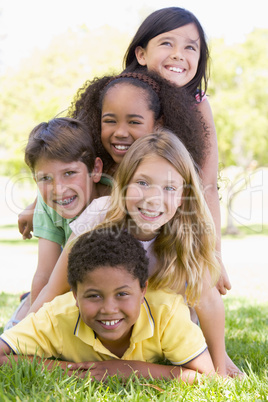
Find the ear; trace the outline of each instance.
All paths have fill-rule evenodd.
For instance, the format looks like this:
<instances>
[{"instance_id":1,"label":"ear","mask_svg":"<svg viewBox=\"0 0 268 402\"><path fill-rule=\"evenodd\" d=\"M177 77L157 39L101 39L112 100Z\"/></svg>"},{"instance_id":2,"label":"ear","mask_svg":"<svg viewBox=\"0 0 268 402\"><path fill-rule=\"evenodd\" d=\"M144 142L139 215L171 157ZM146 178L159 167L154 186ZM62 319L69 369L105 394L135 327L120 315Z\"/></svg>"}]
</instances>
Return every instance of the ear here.
<instances>
[{"instance_id":1,"label":"ear","mask_svg":"<svg viewBox=\"0 0 268 402\"><path fill-rule=\"evenodd\" d=\"M77 297L77 293L74 291L72 291L74 297L76 301L76 306L79 308Z\"/></svg>"},{"instance_id":2,"label":"ear","mask_svg":"<svg viewBox=\"0 0 268 402\"><path fill-rule=\"evenodd\" d=\"M155 127L155 131L156 130L160 129L164 127L164 117L163 115L156 121L155 125L154 129Z\"/></svg>"},{"instance_id":3,"label":"ear","mask_svg":"<svg viewBox=\"0 0 268 402\"><path fill-rule=\"evenodd\" d=\"M91 176L93 179L94 183L98 183L100 181L103 167L103 163L101 159L98 156L95 160L93 171L92 170Z\"/></svg>"},{"instance_id":4,"label":"ear","mask_svg":"<svg viewBox=\"0 0 268 402\"><path fill-rule=\"evenodd\" d=\"M144 299L148 286L148 279L145 283L145 285L143 289L142 290L142 294L141 305L144 301Z\"/></svg>"},{"instance_id":5,"label":"ear","mask_svg":"<svg viewBox=\"0 0 268 402\"><path fill-rule=\"evenodd\" d=\"M138 46L137 48L136 46L135 52L136 58L139 64L143 66L146 66L147 65L146 58L146 53L145 49L140 46Z\"/></svg>"}]
</instances>

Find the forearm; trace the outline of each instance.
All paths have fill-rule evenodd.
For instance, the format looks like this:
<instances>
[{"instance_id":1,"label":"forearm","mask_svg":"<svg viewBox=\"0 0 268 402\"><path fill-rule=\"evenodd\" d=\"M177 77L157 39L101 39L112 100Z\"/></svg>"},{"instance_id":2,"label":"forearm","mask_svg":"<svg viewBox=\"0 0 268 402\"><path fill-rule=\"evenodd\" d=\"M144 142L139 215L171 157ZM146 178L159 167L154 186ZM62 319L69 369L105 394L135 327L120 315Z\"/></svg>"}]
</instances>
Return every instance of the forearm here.
<instances>
[{"instance_id":1,"label":"forearm","mask_svg":"<svg viewBox=\"0 0 268 402\"><path fill-rule=\"evenodd\" d=\"M45 275L35 275L32 282L31 291L31 305L33 304L42 290L47 284L50 278Z\"/></svg>"},{"instance_id":2,"label":"forearm","mask_svg":"<svg viewBox=\"0 0 268 402\"><path fill-rule=\"evenodd\" d=\"M4 364L6 364L12 367L14 361L18 363L22 360L25 360L31 363L34 361L36 361L40 364L47 367L48 370L54 370L57 366L61 367L64 371L68 371L68 366L73 363L71 362L63 361L51 359L44 359L38 356L24 355L16 355L10 354L8 355L0 356L0 366Z\"/></svg>"},{"instance_id":3,"label":"forearm","mask_svg":"<svg viewBox=\"0 0 268 402\"><path fill-rule=\"evenodd\" d=\"M219 257L221 258L221 216L220 207L219 196L217 187L215 183L211 184L207 184L205 188L204 189L204 193L205 199L209 208L210 212L212 216L215 227L216 235L216 249Z\"/></svg>"},{"instance_id":4,"label":"forearm","mask_svg":"<svg viewBox=\"0 0 268 402\"><path fill-rule=\"evenodd\" d=\"M111 361L90 362L78 363L71 363L68 367L69 373L76 372L76 375L83 378L89 375L96 380L100 381L104 381L107 377L116 375L124 379L129 378L133 373L138 377L161 379L168 379L168 380L176 378L191 384L201 378L201 374L194 370L178 366L168 365L163 365L139 361L113 360Z\"/></svg>"},{"instance_id":5,"label":"forearm","mask_svg":"<svg viewBox=\"0 0 268 402\"><path fill-rule=\"evenodd\" d=\"M222 376L226 376L225 349L225 318L224 305L221 297L217 289L215 287L210 291L212 292L211 297L206 298L204 301L201 300L199 305L196 308L196 310L200 324L202 330L207 343L208 347L216 372Z\"/></svg>"},{"instance_id":6,"label":"forearm","mask_svg":"<svg viewBox=\"0 0 268 402\"><path fill-rule=\"evenodd\" d=\"M61 245L53 241L43 238L39 238L38 243L38 263L36 271L32 282L31 291L31 305L35 301L39 294L49 281L51 275L58 261L61 254Z\"/></svg>"},{"instance_id":7,"label":"forearm","mask_svg":"<svg viewBox=\"0 0 268 402\"><path fill-rule=\"evenodd\" d=\"M70 289L67 278L67 272L68 258L69 248L65 247L60 256L55 267L52 272L49 279L48 283L43 288L33 303L29 311L29 313L38 311L40 307L42 307L45 302L49 302L53 300L57 296L65 293L69 291Z\"/></svg>"}]
</instances>

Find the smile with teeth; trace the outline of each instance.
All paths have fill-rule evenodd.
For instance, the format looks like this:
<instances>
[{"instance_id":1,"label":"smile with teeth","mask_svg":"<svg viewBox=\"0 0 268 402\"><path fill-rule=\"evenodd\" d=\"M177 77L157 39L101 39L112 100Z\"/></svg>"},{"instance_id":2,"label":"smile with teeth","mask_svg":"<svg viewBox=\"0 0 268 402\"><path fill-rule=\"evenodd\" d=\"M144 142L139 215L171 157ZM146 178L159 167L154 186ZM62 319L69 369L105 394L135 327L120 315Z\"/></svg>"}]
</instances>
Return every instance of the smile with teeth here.
<instances>
[{"instance_id":1,"label":"smile with teeth","mask_svg":"<svg viewBox=\"0 0 268 402\"><path fill-rule=\"evenodd\" d=\"M115 144L114 146L117 150L122 151L127 151L129 149L130 145L117 145Z\"/></svg>"},{"instance_id":2,"label":"smile with teeth","mask_svg":"<svg viewBox=\"0 0 268 402\"><path fill-rule=\"evenodd\" d=\"M172 71L179 73L181 73L185 70L178 67L177 68L175 67L169 67L169 70Z\"/></svg>"},{"instance_id":3,"label":"smile with teeth","mask_svg":"<svg viewBox=\"0 0 268 402\"><path fill-rule=\"evenodd\" d=\"M152 211L146 210L139 208L139 211L144 215L151 218L155 218L163 214L161 213L163 212L156 211Z\"/></svg>"},{"instance_id":4,"label":"smile with teeth","mask_svg":"<svg viewBox=\"0 0 268 402\"><path fill-rule=\"evenodd\" d=\"M53 201L57 204L61 206L69 205L76 197L76 194L75 196L67 198L63 200L59 200Z\"/></svg>"},{"instance_id":5,"label":"smile with teeth","mask_svg":"<svg viewBox=\"0 0 268 402\"><path fill-rule=\"evenodd\" d=\"M105 325L108 326L114 326L116 324L120 322L119 318L118 320L106 321L101 320L100 322Z\"/></svg>"}]
</instances>

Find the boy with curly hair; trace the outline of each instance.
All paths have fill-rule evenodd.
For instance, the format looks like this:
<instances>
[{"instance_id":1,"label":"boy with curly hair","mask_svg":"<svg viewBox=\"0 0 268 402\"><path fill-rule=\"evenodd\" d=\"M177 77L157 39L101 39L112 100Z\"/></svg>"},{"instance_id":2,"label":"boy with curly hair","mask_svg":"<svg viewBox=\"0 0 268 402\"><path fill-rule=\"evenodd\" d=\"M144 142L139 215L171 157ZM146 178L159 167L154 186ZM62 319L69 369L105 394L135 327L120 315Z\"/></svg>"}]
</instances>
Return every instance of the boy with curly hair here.
<instances>
[{"instance_id":1,"label":"boy with curly hair","mask_svg":"<svg viewBox=\"0 0 268 402\"><path fill-rule=\"evenodd\" d=\"M75 372L81 377L90 375L97 380L103 380L106 376L118 374L124 378L128 377L134 372L139 376L158 378L177 378L192 383L203 373L214 374L214 368L201 329L191 321L188 307L184 304L182 296L160 290L146 292L148 281L148 261L145 251L139 241L125 231L116 232L107 228L100 228L84 234L75 242L69 255L68 279L73 291L57 297L51 302L45 304L36 314L32 313L14 327L4 332L0 339L0 364L9 363L11 354L17 362L20 357L31 361L35 354L40 358L45 358L44 363L50 369L58 365L70 373ZM169 363L164 365L157 363L162 360Z\"/></svg>"}]
</instances>

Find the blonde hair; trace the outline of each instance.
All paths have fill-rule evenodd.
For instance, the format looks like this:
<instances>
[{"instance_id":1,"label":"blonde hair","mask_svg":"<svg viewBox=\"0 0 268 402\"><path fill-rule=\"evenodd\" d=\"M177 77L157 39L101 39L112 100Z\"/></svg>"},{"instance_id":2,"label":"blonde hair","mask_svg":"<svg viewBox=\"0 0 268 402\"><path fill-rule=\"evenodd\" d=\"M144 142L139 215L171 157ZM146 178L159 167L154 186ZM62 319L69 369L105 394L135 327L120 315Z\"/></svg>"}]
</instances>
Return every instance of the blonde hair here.
<instances>
[{"instance_id":1,"label":"blonde hair","mask_svg":"<svg viewBox=\"0 0 268 402\"><path fill-rule=\"evenodd\" d=\"M153 244L155 254L158 260L156 270L150 279L150 286L155 289L167 287L176 292L187 284L185 295L189 304L194 305L200 297L206 270L209 270L212 280L211 287L215 284L219 277L220 269L215 250L216 237L214 224L202 192L201 184L192 159L182 142L172 133L164 128L152 134L140 138L132 145L124 157L117 171L115 178L115 184L111 196L111 205L104 222L99 226L116 227L120 230L127 228L128 216L126 208L126 194L129 183L139 164L149 156L155 155L163 158L173 165L184 181L181 206L177 210L173 218L162 227Z\"/></svg>"}]
</instances>

